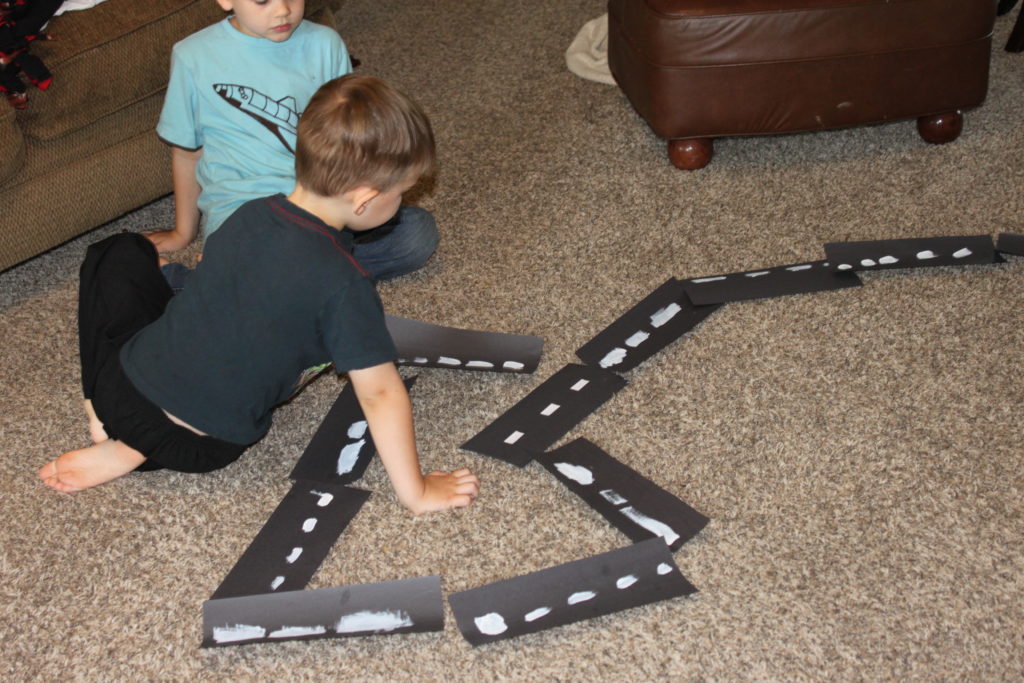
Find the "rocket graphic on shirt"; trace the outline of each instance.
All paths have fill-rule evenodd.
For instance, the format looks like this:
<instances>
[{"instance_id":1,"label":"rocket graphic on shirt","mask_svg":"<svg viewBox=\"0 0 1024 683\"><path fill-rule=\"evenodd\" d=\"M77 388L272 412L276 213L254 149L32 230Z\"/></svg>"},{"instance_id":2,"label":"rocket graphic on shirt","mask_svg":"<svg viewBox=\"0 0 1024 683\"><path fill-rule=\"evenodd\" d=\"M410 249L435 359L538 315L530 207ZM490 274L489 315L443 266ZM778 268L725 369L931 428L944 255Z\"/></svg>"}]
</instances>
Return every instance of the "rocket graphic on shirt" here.
<instances>
[{"instance_id":1,"label":"rocket graphic on shirt","mask_svg":"<svg viewBox=\"0 0 1024 683\"><path fill-rule=\"evenodd\" d=\"M297 133L297 126L299 118L296 101L290 96L276 100L250 87L238 85L217 83L213 85L215 92L229 104L255 119L273 133L290 152L294 153L293 141Z\"/></svg>"}]
</instances>

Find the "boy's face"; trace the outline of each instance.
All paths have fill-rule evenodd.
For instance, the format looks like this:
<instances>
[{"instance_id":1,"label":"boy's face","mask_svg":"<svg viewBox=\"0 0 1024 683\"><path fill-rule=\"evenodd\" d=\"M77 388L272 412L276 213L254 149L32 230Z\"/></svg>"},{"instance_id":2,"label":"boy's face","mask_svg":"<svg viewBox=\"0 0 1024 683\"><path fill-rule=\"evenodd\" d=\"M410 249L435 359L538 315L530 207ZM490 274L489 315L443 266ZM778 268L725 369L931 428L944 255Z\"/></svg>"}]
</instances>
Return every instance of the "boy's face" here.
<instances>
[{"instance_id":1,"label":"boy's face","mask_svg":"<svg viewBox=\"0 0 1024 683\"><path fill-rule=\"evenodd\" d=\"M231 11L235 15L230 19L231 25L244 34L277 42L283 42L289 39L303 18L305 0L217 0L219 5L226 11Z\"/></svg>"},{"instance_id":2,"label":"boy's face","mask_svg":"<svg viewBox=\"0 0 1024 683\"><path fill-rule=\"evenodd\" d=\"M389 190L380 192L362 206L362 210L346 222L347 227L354 231L363 231L378 227L392 218L397 212L400 207L403 194L416 184L419 178L415 176L411 176L404 181Z\"/></svg>"}]
</instances>

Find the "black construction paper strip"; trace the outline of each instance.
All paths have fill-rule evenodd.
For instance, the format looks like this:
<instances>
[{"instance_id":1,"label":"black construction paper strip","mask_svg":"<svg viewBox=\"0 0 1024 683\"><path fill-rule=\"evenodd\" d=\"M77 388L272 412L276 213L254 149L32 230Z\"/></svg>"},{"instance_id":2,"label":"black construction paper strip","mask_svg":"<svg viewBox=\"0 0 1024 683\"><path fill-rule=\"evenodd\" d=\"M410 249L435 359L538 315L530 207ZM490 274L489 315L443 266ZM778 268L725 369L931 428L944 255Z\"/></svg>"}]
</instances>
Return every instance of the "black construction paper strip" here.
<instances>
[{"instance_id":1,"label":"black construction paper strip","mask_svg":"<svg viewBox=\"0 0 1024 683\"><path fill-rule=\"evenodd\" d=\"M659 539L652 539L622 549L557 566L519 577L449 595L449 601L462 635L474 646L555 627L679 596L692 594L697 590L678 570L666 545Z\"/></svg>"},{"instance_id":2,"label":"black construction paper strip","mask_svg":"<svg viewBox=\"0 0 1024 683\"><path fill-rule=\"evenodd\" d=\"M370 432L352 385L348 383L343 389L315 433L290 474L290 478L338 484L349 484L361 478L376 452ZM418 377L413 377L403 380L407 389L411 390Z\"/></svg>"},{"instance_id":3,"label":"black construction paper strip","mask_svg":"<svg viewBox=\"0 0 1024 683\"><path fill-rule=\"evenodd\" d=\"M262 642L435 631L443 630L443 603L439 575L377 583L209 600L203 604L203 647L221 646Z\"/></svg>"},{"instance_id":4,"label":"black construction paper strip","mask_svg":"<svg viewBox=\"0 0 1024 683\"><path fill-rule=\"evenodd\" d=\"M1004 233L999 233L996 249L1001 252L1020 256L1024 256L1024 234Z\"/></svg>"},{"instance_id":5,"label":"black construction paper strip","mask_svg":"<svg viewBox=\"0 0 1024 683\"><path fill-rule=\"evenodd\" d=\"M954 236L830 243L824 245L830 269L837 271L868 270L973 264L991 264L997 260L991 235Z\"/></svg>"},{"instance_id":6,"label":"black construction paper strip","mask_svg":"<svg viewBox=\"0 0 1024 683\"><path fill-rule=\"evenodd\" d=\"M852 272L833 272L826 261L816 261L751 271L682 280L683 287L694 305L704 305L816 292L861 286L860 279Z\"/></svg>"},{"instance_id":7,"label":"black construction paper strip","mask_svg":"<svg viewBox=\"0 0 1024 683\"><path fill-rule=\"evenodd\" d=\"M720 306L694 306L690 301L681 283L672 277L575 352L585 364L619 372L627 372L646 360L695 327Z\"/></svg>"},{"instance_id":8,"label":"black construction paper strip","mask_svg":"<svg viewBox=\"0 0 1024 683\"><path fill-rule=\"evenodd\" d=\"M400 358L398 363L402 365L499 372L532 373L538 365L543 347L543 340L533 336L462 329L442 326L409 319L386 315L385 321Z\"/></svg>"},{"instance_id":9,"label":"black construction paper strip","mask_svg":"<svg viewBox=\"0 0 1024 683\"><path fill-rule=\"evenodd\" d=\"M342 532L358 512L370 495L368 491L320 482L297 481L283 499L210 599L230 598L240 596L301 590L306 586Z\"/></svg>"},{"instance_id":10,"label":"black construction paper strip","mask_svg":"<svg viewBox=\"0 0 1024 683\"><path fill-rule=\"evenodd\" d=\"M588 440L579 438L562 447L538 456L536 460L564 484L634 542L642 541L653 537L661 538L673 552L705 527L708 518L678 498L612 457Z\"/></svg>"},{"instance_id":11,"label":"black construction paper strip","mask_svg":"<svg viewBox=\"0 0 1024 683\"><path fill-rule=\"evenodd\" d=\"M466 450L498 458L520 467L529 463L537 452L542 452L602 405L627 384L624 378L612 372L571 363L558 371L479 433L460 447Z\"/></svg>"}]
</instances>

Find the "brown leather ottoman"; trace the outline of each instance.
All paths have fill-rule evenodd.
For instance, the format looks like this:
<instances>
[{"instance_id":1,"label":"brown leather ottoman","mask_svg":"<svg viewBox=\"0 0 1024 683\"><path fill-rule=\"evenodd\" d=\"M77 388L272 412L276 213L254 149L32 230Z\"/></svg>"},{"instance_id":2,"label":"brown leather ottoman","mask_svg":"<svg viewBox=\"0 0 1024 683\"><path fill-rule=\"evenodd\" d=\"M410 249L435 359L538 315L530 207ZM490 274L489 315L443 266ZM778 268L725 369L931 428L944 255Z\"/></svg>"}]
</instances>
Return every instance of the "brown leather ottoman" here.
<instances>
[{"instance_id":1,"label":"brown leather ottoman","mask_svg":"<svg viewBox=\"0 0 1024 683\"><path fill-rule=\"evenodd\" d=\"M713 137L807 131L917 118L920 135L929 142L949 142L959 135L962 125L961 110L979 105L987 93L991 38L997 0L609 0L608 58L611 72L631 103L659 137L668 139L669 157L678 168L697 169L711 161Z\"/></svg>"}]
</instances>

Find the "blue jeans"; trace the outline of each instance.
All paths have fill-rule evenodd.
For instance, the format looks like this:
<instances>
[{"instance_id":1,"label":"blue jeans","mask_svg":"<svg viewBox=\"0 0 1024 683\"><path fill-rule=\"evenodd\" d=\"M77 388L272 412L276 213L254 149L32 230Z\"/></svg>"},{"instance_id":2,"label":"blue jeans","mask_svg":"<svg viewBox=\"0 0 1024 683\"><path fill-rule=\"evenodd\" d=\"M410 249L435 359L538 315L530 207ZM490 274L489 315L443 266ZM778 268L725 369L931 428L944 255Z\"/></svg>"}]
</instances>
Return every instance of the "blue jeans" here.
<instances>
[{"instance_id":1,"label":"blue jeans","mask_svg":"<svg viewBox=\"0 0 1024 683\"><path fill-rule=\"evenodd\" d=\"M377 228L367 231L354 233L355 240L354 255L361 265L378 281L391 279L417 270L424 265L436 249L439 239L435 219L431 213L419 207L402 205L394 218Z\"/></svg>"}]
</instances>

